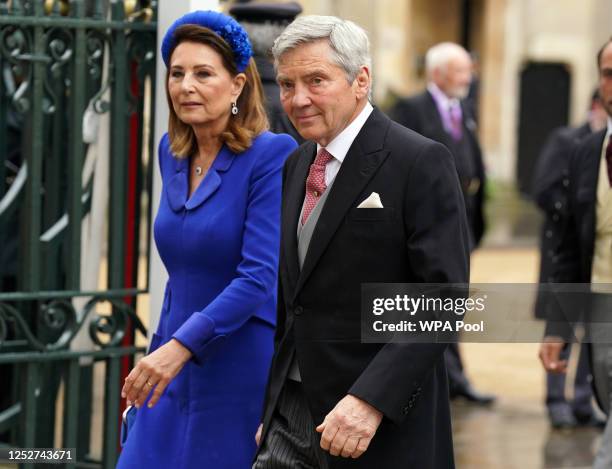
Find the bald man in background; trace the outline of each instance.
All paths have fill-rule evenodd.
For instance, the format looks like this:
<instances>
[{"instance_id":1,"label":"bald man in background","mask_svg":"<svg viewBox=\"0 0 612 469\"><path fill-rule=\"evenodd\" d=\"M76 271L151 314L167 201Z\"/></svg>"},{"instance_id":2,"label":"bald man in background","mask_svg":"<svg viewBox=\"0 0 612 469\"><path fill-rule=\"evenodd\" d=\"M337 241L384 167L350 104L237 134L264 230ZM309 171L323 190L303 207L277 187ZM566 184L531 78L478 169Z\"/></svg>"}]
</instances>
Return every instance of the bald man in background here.
<instances>
[{"instance_id":1,"label":"bald man in background","mask_svg":"<svg viewBox=\"0 0 612 469\"><path fill-rule=\"evenodd\" d=\"M472 78L472 60L468 52L462 47L454 43L444 42L434 46L427 51L425 61L427 80L427 89L419 94L408 98L400 99L390 111L390 117L398 123L446 146L454 157L466 207L468 223L470 230L470 249L474 250L480 244L485 228L483 209L485 174L481 150L478 142L476 121L471 106L466 105L465 99L468 95ZM488 405L495 400L494 396L480 393L473 388L464 372L458 345L454 343L449 345L445 355L449 378L450 394L451 398L462 397L475 404Z\"/></svg>"}]
</instances>

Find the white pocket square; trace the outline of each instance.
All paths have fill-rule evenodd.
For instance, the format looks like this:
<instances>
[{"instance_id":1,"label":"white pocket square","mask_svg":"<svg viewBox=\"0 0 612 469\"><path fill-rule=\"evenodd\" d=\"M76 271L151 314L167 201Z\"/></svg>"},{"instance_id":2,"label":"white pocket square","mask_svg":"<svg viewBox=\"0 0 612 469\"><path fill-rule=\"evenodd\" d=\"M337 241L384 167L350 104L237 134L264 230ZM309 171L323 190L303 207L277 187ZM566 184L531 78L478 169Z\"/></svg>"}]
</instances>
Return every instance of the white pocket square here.
<instances>
[{"instance_id":1,"label":"white pocket square","mask_svg":"<svg viewBox=\"0 0 612 469\"><path fill-rule=\"evenodd\" d=\"M372 192L370 196L359 204L357 208L384 208L381 201L379 194L376 192Z\"/></svg>"}]
</instances>

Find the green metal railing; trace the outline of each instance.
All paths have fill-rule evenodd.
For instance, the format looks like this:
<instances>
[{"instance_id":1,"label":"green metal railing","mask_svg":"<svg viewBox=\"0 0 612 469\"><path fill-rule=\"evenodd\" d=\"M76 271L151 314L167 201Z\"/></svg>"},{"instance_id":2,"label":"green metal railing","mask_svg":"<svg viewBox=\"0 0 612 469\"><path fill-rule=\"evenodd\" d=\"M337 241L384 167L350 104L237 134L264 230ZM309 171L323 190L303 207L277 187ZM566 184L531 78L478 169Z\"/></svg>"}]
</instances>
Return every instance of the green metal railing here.
<instances>
[{"instance_id":1,"label":"green metal railing","mask_svg":"<svg viewBox=\"0 0 612 469\"><path fill-rule=\"evenodd\" d=\"M141 348L134 346L136 331L146 336L146 330L136 314L136 298L147 291L148 278L138 278L138 259L148 259L149 236L150 218L153 143L152 120L156 52L156 2L152 0L0 0L0 443L18 447L77 447L78 462L68 467L114 467L118 454L121 378ZM106 217L100 262L107 267L106 288L83 291L83 261L93 254L82 250L85 217ZM98 432L92 429L93 369L104 368L103 428ZM103 185L108 197L105 213L94 213L91 205L95 190ZM100 439L101 454L96 457L90 450L91 435ZM95 148L98 153L93 158L95 170L85 171L90 153ZM109 126L92 127L86 122L97 122L108 115ZM84 131L97 136L93 142L84 137ZM102 178L100 168L107 168L108 178ZM91 344L82 347L84 334ZM106 154L100 142L108 142Z\"/></svg>"}]
</instances>

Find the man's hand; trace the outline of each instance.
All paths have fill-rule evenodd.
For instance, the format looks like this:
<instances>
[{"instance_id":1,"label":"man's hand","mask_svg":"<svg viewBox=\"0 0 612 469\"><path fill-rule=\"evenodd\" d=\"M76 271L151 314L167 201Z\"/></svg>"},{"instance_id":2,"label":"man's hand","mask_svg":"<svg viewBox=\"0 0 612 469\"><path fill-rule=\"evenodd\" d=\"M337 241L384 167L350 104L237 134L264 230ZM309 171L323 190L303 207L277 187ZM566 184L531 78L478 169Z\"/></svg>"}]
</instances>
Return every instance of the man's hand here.
<instances>
[{"instance_id":1,"label":"man's hand","mask_svg":"<svg viewBox=\"0 0 612 469\"><path fill-rule=\"evenodd\" d=\"M567 370L567 360L561 360L560 357L561 352L564 346L564 342L560 337L546 336L543 343L541 344L539 352L539 357L545 370L554 373L565 373Z\"/></svg>"},{"instance_id":2,"label":"man's hand","mask_svg":"<svg viewBox=\"0 0 612 469\"><path fill-rule=\"evenodd\" d=\"M260 425L259 425L255 435L255 440L258 447L259 447L261 443L261 439L263 427L263 425L261 422Z\"/></svg>"},{"instance_id":3,"label":"man's hand","mask_svg":"<svg viewBox=\"0 0 612 469\"><path fill-rule=\"evenodd\" d=\"M128 405L134 404L138 408L144 404L149 394L154 391L147 407L153 407L159 399L167 386L181 370L187 361L191 358L192 354L188 349L174 338L150 354L142 358L126 378L121 394L123 398L127 398Z\"/></svg>"},{"instance_id":4,"label":"man's hand","mask_svg":"<svg viewBox=\"0 0 612 469\"><path fill-rule=\"evenodd\" d=\"M344 457L358 458L366 451L381 422L383 415L380 411L364 401L352 395L347 395L341 400L316 429L318 433L322 432L320 445L325 451L329 451L331 455Z\"/></svg>"}]
</instances>

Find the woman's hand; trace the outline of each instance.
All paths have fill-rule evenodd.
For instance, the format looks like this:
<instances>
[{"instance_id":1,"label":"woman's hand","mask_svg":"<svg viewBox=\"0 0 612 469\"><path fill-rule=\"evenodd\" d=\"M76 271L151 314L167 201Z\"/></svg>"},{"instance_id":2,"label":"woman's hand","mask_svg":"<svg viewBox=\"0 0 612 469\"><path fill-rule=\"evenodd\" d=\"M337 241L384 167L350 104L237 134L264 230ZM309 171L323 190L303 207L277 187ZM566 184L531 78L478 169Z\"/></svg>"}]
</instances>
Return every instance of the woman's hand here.
<instances>
[{"instance_id":1,"label":"woman's hand","mask_svg":"<svg viewBox=\"0 0 612 469\"><path fill-rule=\"evenodd\" d=\"M134 405L138 408L144 404L150 392L154 389L153 394L148 404L149 409L155 405L171 380L176 376L193 354L175 338L168 342L150 354L142 358L126 378L121 394L123 398L127 398L128 405Z\"/></svg>"}]
</instances>

